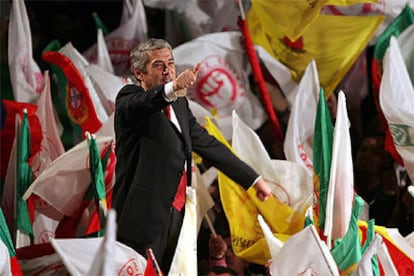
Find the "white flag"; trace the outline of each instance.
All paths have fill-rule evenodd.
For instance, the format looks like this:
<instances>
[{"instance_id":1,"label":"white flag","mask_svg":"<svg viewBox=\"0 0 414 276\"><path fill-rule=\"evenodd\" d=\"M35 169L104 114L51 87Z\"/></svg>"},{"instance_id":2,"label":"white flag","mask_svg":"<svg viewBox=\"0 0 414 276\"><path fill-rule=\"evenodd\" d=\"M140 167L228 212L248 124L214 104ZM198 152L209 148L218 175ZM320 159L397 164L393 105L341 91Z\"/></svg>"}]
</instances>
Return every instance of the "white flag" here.
<instances>
[{"instance_id":1,"label":"white flag","mask_svg":"<svg viewBox=\"0 0 414 276\"><path fill-rule=\"evenodd\" d=\"M0 275L5 276L12 276L10 260L10 254L7 247L6 246L2 239L0 239Z\"/></svg>"},{"instance_id":2,"label":"white flag","mask_svg":"<svg viewBox=\"0 0 414 276\"><path fill-rule=\"evenodd\" d=\"M73 275L92 275L88 273L95 256L101 252L99 250L104 238L100 237L101 238L89 238L67 239L52 239L51 244L62 260L65 265L67 270ZM113 255L112 255L114 266L116 273L115 275L143 275L146 265L146 259L141 255L131 248L121 243L116 241Z\"/></svg>"},{"instance_id":3,"label":"white flag","mask_svg":"<svg viewBox=\"0 0 414 276\"><path fill-rule=\"evenodd\" d=\"M80 204L90 184L91 180L88 164L89 153L86 139L63 154L53 161L33 182L22 197L26 200L32 193L36 194L53 207L64 215L71 216L74 211ZM111 144L113 140L112 137L97 137L96 140L98 148L100 152Z\"/></svg>"},{"instance_id":4,"label":"white flag","mask_svg":"<svg viewBox=\"0 0 414 276\"><path fill-rule=\"evenodd\" d=\"M328 247L330 247L331 241L339 238L343 238L348 230L351 217L354 193L353 168L352 150L349 130L350 124L348 117L344 91L340 91L338 95L338 103L332 150L332 156L328 192L327 196L325 224L324 233L327 238Z\"/></svg>"},{"instance_id":5,"label":"white flag","mask_svg":"<svg viewBox=\"0 0 414 276\"><path fill-rule=\"evenodd\" d=\"M300 214L304 214L308 207L310 206L312 201L313 187L312 177L308 175L305 169L296 163L284 160L271 160L258 135L251 129L237 116L236 112L233 112L233 126L232 147L241 159L254 168L262 176L273 184L271 186L273 194L282 202L291 207Z\"/></svg>"},{"instance_id":6,"label":"white flag","mask_svg":"<svg viewBox=\"0 0 414 276\"><path fill-rule=\"evenodd\" d=\"M383 59L383 75L380 90L380 105L383 112L388 123L395 147L403 160L409 176L412 182L414 182L414 93L414 88L409 77L398 43L395 37L391 37L390 41L390 45Z\"/></svg>"},{"instance_id":7,"label":"white flag","mask_svg":"<svg viewBox=\"0 0 414 276\"><path fill-rule=\"evenodd\" d=\"M23 0L13 0L11 10L10 8L9 30L8 55L10 75L10 79L13 90L14 99L19 102L36 102L43 86L42 73L33 58L32 39L30 28L29 17L27 16L26 7Z\"/></svg>"},{"instance_id":8,"label":"white flag","mask_svg":"<svg viewBox=\"0 0 414 276\"><path fill-rule=\"evenodd\" d=\"M377 254L378 249L380 246L382 241L382 237L378 234L376 234L375 238L371 241L369 245L366 249L361 258L356 269L355 270L352 274L356 276L372 275L373 271L372 262L372 257Z\"/></svg>"},{"instance_id":9,"label":"white flag","mask_svg":"<svg viewBox=\"0 0 414 276\"><path fill-rule=\"evenodd\" d=\"M169 272L169 275L197 275L197 204L197 198L195 189L191 187L187 187L186 193L185 214L176 249L171 265Z\"/></svg>"},{"instance_id":10,"label":"white flag","mask_svg":"<svg viewBox=\"0 0 414 276\"><path fill-rule=\"evenodd\" d=\"M287 128L284 143L284 152L287 160L294 162L304 167L311 177L313 174L313 143L314 129L320 90L318 74L315 61L313 59L307 67L303 76L297 88L295 95L294 101L292 105Z\"/></svg>"},{"instance_id":11,"label":"white flag","mask_svg":"<svg viewBox=\"0 0 414 276\"><path fill-rule=\"evenodd\" d=\"M43 138L41 142L40 150L33 158L32 165L31 165L33 172L36 177L54 160L65 152L57 127L55 114L52 101L51 93L49 72L45 70L44 77L44 85L43 90L37 103L38 107L37 111L35 113L39 120L41 125Z\"/></svg>"},{"instance_id":12,"label":"white flag","mask_svg":"<svg viewBox=\"0 0 414 276\"><path fill-rule=\"evenodd\" d=\"M400 35L397 39L398 39L398 43L400 48L401 54L405 63L411 81L414 85L414 46L413 48L414 42L414 24L412 24L412 25L406 28ZM413 6L414 8L414 3Z\"/></svg>"},{"instance_id":13,"label":"white flag","mask_svg":"<svg viewBox=\"0 0 414 276\"><path fill-rule=\"evenodd\" d=\"M165 10L165 38L173 45L178 45L185 41L191 40L203 35L216 32L229 31L238 31L237 20L239 13L239 9L235 1L211 0L207 1L189 0L185 1L179 0L144 0L145 6ZM176 27L178 24L179 28Z\"/></svg>"},{"instance_id":14,"label":"white flag","mask_svg":"<svg viewBox=\"0 0 414 276\"><path fill-rule=\"evenodd\" d=\"M326 245L321 241L313 225L310 225L305 228L288 239L276 257L272 262L270 268L270 273L273 275L339 275L338 268Z\"/></svg>"},{"instance_id":15,"label":"white flag","mask_svg":"<svg viewBox=\"0 0 414 276\"><path fill-rule=\"evenodd\" d=\"M100 67L91 63L90 65L86 66L85 69L86 73L90 79L95 90L100 100L105 103L104 105L108 115L110 115L114 112L115 108L115 100L117 95L119 91L123 86L127 84L127 79L115 75L111 73L106 71Z\"/></svg>"},{"instance_id":16,"label":"white flag","mask_svg":"<svg viewBox=\"0 0 414 276\"><path fill-rule=\"evenodd\" d=\"M278 254L283 246L284 242L280 240L273 235L272 231L269 226L264 220L264 218L260 215L258 215L258 220L262 230L263 231L266 242L269 248L270 256L271 254L272 259L275 259Z\"/></svg>"},{"instance_id":17,"label":"white flag","mask_svg":"<svg viewBox=\"0 0 414 276\"><path fill-rule=\"evenodd\" d=\"M114 69L112 63L106 44L103 33L102 29L98 28L97 43L97 65L104 70L113 74L114 73Z\"/></svg>"},{"instance_id":18,"label":"white flag","mask_svg":"<svg viewBox=\"0 0 414 276\"><path fill-rule=\"evenodd\" d=\"M289 68L277 60L266 51L263 47L259 45L254 45L257 52L258 56L265 66L273 78L277 82L281 89L286 99L290 106L293 104L295 97L298 84L293 80L291 72ZM272 104L275 106L275 103Z\"/></svg>"},{"instance_id":19,"label":"white flag","mask_svg":"<svg viewBox=\"0 0 414 276\"><path fill-rule=\"evenodd\" d=\"M394 264L394 263L384 242L381 242L378 247L377 250L377 255L380 262L384 271L384 275L389 275L396 276L398 275L398 271Z\"/></svg>"},{"instance_id":20,"label":"white flag","mask_svg":"<svg viewBox=\"0 0 414 276\"><path fill-rule=\"evenodd\" d=\"M232 131L231 124L231 114L234 109L248 126L253 129L257 129L264 123L267 118L262 106L257 97L251 92L248 75L251 71L246 55L241 43L241 36L240 32L220 32L206 35L180 45L172 50L176 61L177 73L189 68L193 68L196 63L201 63L200 71L196 83L188 92L187 96L192 100L197 102L210 112L216 119L219 127L226 139L230 140Z\"/></svg>"},{"instance_id":21,"label":"white flag","mask_svg":"<svg viewBox=\"0 0 414 276\"><path fill-rule=\"evenodd\" d=\"M197 217L197 234L199 230L204 217L207 215L208 210L212 208L215 204L204 182L204 180L197 166L193 166L192 177L192 187L195 189L197 197L197 214L196 219Z\"/></svg>"},{"instance_id":22,"label":"white flag","mask_svg":"<svg viewBox=\"0 0 414 276\"><path fill-rule=\"evenodd\" d=\"M30 102L35 103L41 91L43 83L42 74L38 66L33 58L31 33L28 15L27 14L25 4L23 0L13 0L10 13L8 32L8 61L10 74L10 78L13 91L14 99L20 102Z\"/></svg>"},{"instance_id":23,"label":"white flag","mask_svg":"<svg viewBox=\"0 0 414 276\"><path fill-rule=\"evenodd\" d=\"M147 27L145 10L141 0L125 0L121 20L120 26L105 37L106 46L111 57L112 64L114 68L115 74L120 76L131 73L129 65L129 53L139 42L143 42L147 37ZM97 57L97 45L95 44L85 51L83 54L88 61L92 63L96 63Z\"/></svg>"},{"instance_id":24,"label":"white flag","mask_svg":"<svg viewBox=\"0 0 414 276\"><path fill-rule=\"evenodd\" d=\"M116 223L116 211L112 208L108 213L106 222L105 227L105 233L102 241L91 265L88 271L88 275L94 275L111 276L116 273L115 269L114 260L113 256L114 256L116 245L116 230L117 232Z\"/></svg>"}]
</instances>

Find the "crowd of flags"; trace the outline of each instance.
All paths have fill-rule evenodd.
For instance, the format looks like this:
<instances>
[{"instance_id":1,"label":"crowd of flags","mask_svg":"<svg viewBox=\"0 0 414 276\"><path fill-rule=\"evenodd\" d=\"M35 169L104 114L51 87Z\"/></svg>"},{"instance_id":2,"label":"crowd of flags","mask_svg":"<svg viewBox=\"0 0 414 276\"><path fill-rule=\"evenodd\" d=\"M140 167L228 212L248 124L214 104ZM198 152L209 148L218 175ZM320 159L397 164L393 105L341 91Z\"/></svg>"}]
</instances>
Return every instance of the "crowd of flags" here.
<instances>
[{"instance_id":1,"label":"crowd of flags","mask_svg":"<svg viewBox=\"0 0 414 276\"><path fill-rule=\"evenodd\" d=\"M199 78L188 94L190 105L197 119L206 129L270 182L274 196L265 202L258 201L251 187L247 192L219 171L218 176L220 195L229 223L234 253L246 261L262 264L272 261L269 270L274 275L308 274L325 275L408 275L414 272L414 233L403 237L396 230L376 225L374 220L363 221L361 214L365 203L354 191L348 95L359 91L339 91L335 122L328 109L327 101L368 46L374 45L374 62L367 74L372 73L377 104L387 133L387 149L398 163L405 166L410 178L414 182L414 46L414 5L413 1L336 0L292 2L255 0L247 1L210 1L210 8L199 6L197 2L150 0L125 0L119 27L109 33L97 14L93 14L97 27L97 43L81 54L70 41L63 46L55 39L44 48L42 58L49 66L43 73L33 58L30 25L23 0L12 0L10 10L8 36L8 61L13 99L1 99L1 154L0 271L7 275L69 271L73 275L111 275L134 271L135 275L163 275L150 250L147 259L128 247L116 241L116 213L111 208L116 163L113 118L116 93L123 85L135 82L129 75L128 52L139 42L147 38L145 7L165 9L166 22L178 22L186 27L180 30L186 38L183 43L170 23L166 29L166 39L176 46L173 50L178 72L201 62ZM170 274L197 275L197 233L208 209L214 204L206 189L213 177L203 177L196 168L193 173L193 187L188 187L184 222ZM269 120L275 130L273 139L282 142L286 160L272 159L255 130ZM275 93L289 105L290 115L286 131L283 135L273 108L279 104L271 93ZM269 76L264 77L262 70L268 71Z\"/></svg>"}]
</instances>

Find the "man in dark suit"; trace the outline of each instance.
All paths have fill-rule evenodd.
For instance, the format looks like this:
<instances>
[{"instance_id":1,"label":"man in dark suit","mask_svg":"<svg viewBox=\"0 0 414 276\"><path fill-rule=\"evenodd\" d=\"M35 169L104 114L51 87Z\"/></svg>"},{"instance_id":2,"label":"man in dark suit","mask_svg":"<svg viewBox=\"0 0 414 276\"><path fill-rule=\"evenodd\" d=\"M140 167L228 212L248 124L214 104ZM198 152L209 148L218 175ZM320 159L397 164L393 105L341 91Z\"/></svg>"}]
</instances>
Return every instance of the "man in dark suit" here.
<instances>
[{"instance_id":1,"label":"man in dark suit","mask_svg":"<svg viewBox=\"0 0 414 276\"><path fill-rule=\"evenodd\" d=\"M131 69L140 85L125 85L116 97L115 118L116 150L117 159L116 170L116 181L113 194L113 205L118 215L118 240L130 246L142 255L146 255L146 250L151 247L164 273L168 273L176 247L184 215L183 204L180 204L180 195L185 197L185 185L191 185L192 150L204 159L230 177L246 189L253 185L260 200L267 200L271 193L268 183L250 167L233 154L227 147L208 134L206 130L196 122L185 97L187 88L195 83L200 68L197 64L192 70L187 69L176 77L175 65L170 44L160 39L151 39L140 44L132 50L130 55ZM166 107L170 107L170 119L163 111Z\"/></svg>"}]
</instances>

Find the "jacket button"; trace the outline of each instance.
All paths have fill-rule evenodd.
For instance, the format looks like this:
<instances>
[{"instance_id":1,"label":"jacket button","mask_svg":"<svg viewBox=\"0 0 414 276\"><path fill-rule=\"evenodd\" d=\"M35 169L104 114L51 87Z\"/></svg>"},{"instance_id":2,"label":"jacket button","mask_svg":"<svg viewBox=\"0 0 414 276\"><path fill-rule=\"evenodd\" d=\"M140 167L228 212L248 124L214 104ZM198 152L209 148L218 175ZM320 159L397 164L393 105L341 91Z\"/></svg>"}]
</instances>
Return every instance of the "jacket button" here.
<instances>
[{"instance_id":1,"label":"jacket button","mask_svg":"<svg viewBox=\"0 0 414 276\"><path fill-rule=\"evenodd\" d=\"M182 172L178 172L177 175L179 177L180 177L184 174Z\"/></svg>"}]
</instances>

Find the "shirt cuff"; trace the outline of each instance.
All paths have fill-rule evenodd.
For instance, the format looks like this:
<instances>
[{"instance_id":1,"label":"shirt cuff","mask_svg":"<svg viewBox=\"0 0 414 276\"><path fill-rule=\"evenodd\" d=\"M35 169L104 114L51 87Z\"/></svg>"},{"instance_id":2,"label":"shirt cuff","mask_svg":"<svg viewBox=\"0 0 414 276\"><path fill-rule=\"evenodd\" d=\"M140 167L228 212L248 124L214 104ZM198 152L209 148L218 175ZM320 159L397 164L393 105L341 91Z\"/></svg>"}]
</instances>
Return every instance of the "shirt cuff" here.
<instances>
[{"instance_id":1,"label":"shirt cuff","mask_svg":"<svg viewBox=\"0 0 414 276\"><path fill-rule=\"evenodd\" d=\"M177 94L173 89L173 83L172 81L167 83L164 86L164 97L167 102L172 102L176 100L177 98Z\"/></svg>"},{"instance_id":2,"label":"shirt cuff","mask_svg":"<svg viewBox=\"0 0 414 276\"><path fill-rule=\"evenodd\" d=\"M252 185L253 187L261 178L262 180L262 176L260 174L254 181Z\"/></svg>"}]
</instances>

